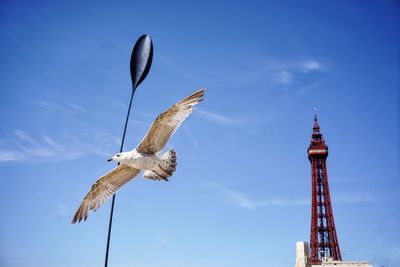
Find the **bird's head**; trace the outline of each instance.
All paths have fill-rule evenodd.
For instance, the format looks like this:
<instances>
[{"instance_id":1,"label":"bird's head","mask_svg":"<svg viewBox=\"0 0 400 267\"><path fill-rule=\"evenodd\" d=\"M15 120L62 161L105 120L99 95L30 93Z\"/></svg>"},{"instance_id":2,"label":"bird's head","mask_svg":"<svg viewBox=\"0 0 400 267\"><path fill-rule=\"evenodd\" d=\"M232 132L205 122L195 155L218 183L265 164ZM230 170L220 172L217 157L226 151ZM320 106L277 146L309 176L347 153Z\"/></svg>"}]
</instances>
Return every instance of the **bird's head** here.
<instances>
[{"instance_id":1,"label":"bird's head","mask_svg":"<svg viewBox=\"0 0 400 267\"><path fill-rule=\"evenodd\" d=\"M118 153L114 155L114 156L107 160L108 162L112 161L121 162L125 161L127 157L126 154L127 153L122 152L120 153Z\"/></svg>"}]
</instances>

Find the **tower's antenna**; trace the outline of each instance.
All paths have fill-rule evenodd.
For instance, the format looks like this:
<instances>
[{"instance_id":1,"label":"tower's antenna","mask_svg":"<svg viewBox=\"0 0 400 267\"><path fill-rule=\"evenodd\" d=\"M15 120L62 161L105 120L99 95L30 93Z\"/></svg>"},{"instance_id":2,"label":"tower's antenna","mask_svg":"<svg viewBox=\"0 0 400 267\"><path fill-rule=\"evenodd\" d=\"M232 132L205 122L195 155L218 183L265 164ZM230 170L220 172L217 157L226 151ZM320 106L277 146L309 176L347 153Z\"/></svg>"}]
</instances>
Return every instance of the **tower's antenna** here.
<instances>
[{"instance_id":1,"label":"tower's antenna","mask_svg":"<svg viewBox=\"0 0 400 267\"><path fill-rule=\"evenodd\" d=\"M314 106L314 119L316 122L317 118L317 106Z\"/></svg>"}]
</instances>

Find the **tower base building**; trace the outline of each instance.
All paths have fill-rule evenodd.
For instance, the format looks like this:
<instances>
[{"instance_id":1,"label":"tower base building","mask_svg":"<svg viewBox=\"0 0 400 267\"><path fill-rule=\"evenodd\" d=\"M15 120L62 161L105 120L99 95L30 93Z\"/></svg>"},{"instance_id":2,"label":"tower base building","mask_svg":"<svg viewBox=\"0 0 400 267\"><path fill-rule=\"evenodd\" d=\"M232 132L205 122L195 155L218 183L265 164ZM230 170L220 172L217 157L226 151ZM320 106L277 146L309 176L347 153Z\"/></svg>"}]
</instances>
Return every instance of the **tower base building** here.
<instances>
[{"instance_id":1,"label":"tower base building","mask_svg":"<svg viewBox=\"0 0 400 267\"><path fill-rule=\"evenodd\" d=\"M373 267L372 265L367 262L363 261L340 261L334 260L325 256L322 256L322 261L319 263L312 263L310 258L309 247L308 243L307 242L303 242L301 241L296 243L296 263L295 267Z\"/></svg>"}]
</instances>

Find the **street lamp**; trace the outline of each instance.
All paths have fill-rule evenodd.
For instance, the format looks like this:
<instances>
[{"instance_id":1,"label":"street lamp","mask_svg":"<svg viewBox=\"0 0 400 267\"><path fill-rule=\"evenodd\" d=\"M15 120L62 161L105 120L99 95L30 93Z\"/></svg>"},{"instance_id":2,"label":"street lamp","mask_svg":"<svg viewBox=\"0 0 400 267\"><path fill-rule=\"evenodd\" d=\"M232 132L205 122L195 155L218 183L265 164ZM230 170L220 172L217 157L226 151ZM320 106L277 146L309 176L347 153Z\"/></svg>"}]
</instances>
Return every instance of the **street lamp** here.
<instances>
[{"instance_id":1,"label":"street lamp","mask_svg":"<svg viewBox=\"0 0 400 267\"><path fill-rule=\"evenodd\" d=\"M122 152L124 144L125 136L128 122L134 94L136 89L139 85L146 77L150 69L152 63L153 51L153 47L151 39L149 35L145 34L140 37L137 41L133 49L130 62L130 68L132 83L132 91L128 110L127 114L120 148L120 152ZM113 215L114 206L116 194L113 194L110 215L108 233L106 250L105 261L105 267L109 266L108 265L108 258L110 241Z\"/></svg>"}]
</instances>

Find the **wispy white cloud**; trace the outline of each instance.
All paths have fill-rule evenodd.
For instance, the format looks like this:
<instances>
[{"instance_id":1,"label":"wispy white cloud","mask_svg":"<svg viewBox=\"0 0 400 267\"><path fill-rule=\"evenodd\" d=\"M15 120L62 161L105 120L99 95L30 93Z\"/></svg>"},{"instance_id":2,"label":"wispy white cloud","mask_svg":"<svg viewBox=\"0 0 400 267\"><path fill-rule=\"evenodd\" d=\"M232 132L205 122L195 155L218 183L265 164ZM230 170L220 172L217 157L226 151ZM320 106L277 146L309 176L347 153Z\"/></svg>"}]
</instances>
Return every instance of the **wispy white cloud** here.
<instances>
[{"instance_id":1,"label":"wispy white cloud","mask_svg":"<svg viewBox=\"0 0 400 267\"><path fill-rule=\"evenodd\" d=\"M32 99L27 100L35 105L48 109L55 113L68 116L69 115L80 115L84 114L89 115L95 117L97 117L97 115L89 110L76 103L68 102L64 102L58 103L60 102L43 101L39 101Z\"/></svg>"},{"instance_id":2,"label":"wispy white cloud","mask_svg":"<svg viewBox=\"0 0 400 267\"><path fill-rule=\"evenodd\" d=\"M93 118L97 118L100 116L89 109L85 108L80 104L69 102L62 103L47 101L38 101L34 99L26 100L34 104L51 110L55 114L67 117L72 117L81 120L82 115L87 115ZM121 112L121 110L125 113L128 107L128 105L108 96L100 96L96 99L102 105L107 106L108 110ZM143 121L136 119L131 119L130 122L135 124L142 125L146 124L146 120L150 118L154 119L156 117L137 109L133 108L132 113L139 114L140 116L145 118L145 120Z\"/></svg>"},{"instance_id":3,"label":"wispy white cloud","mask_svg":"<svg viewBox=\"0 0 400 267\"><path fill-rule=\"evenodd\" d=\"M248 58L245 60L242 59L243 64L237 64L233 65L229 62L221 68L225 70L216 72L214 68L201 69L180 65L182 62L176 62L172 60L164 58L163 63L169 66L167 67L178 73L182 76L192 79L200 80L208 83L219 84L223 84L224 86L231 85L243 87L245 85L260 81L266 81L274 85L281 85L285 86L290 85L299 80L300 76L302 75L320 72L325 72L329 70L327 60L320 59L313 57L304 57L300 59L275 59L269 58L264 55L260 55L256 58ZM241 65L247 65L246 69Z\"/></svg>"},{"instance_id":4,"label":"wispy white cloud","mask_svg":"<svg viewBox=\"0 0 400 267\"><path fill-rule=\"evenodd\" d=\"M247 209L251 209L251 210L263 207L272 206L291 206L306 205L310 204L310 201L306 199L292 199L288 198L276 197L267 198L256 200L244 193L216 183L202 180L201 182L203 186L211 190L219 192L227 201L236 206Z\"/></svg>"},{"instance_id":5,"label":"wispy white cloud","mask_svg":"<svg viewBox=\"0 0 400 267\"><path fill-rule=\"evenodd\" d=\"M298 75L304 74L308 74L314 72L324 72L328 71L327 65L318 60L312 59L308 59L304 60L282 63L278 62L279 63L269 63L266 68L266 77L270 76L275 83L285 85L292 84L295 80ZM272 72L273 75L267 75Z\"/></svg>"},{"instance_id":6,"label":"wispy white cloud","mask_svg":"<svg viewBox=\"0 0 400 267\"><path fill-rule=\"evenodd\" d=\"M159 59L161 63L165 65L168 69L173 71L178 74L180 75L178 76L191 80L195 80L208 81L213 75L214 74L208 73L209 74L202 73L199 69L193 68L193 64L187 65L174 59L172 59L163 55L159 55Z\"/></svg>"},{"instance_id":7,"label":"wispy white cloud","mask_svg":"<svg viewBox=\"0 0 400 267\"><path fill-rule=\"evenodd\" d=\"M24 156L21 152L7 149L0 148L0 162L8 162L19 161L23 159L24 157Z\"/></svg>"},{"instance_id":8,"label":"wispy white cloud","mask_svg":"<svg viewBox=\"0 0 400 267\"><path fill-rule=\"evenodd\" d=\"M194 148L198 149L200 147L199 142L198 140L189 128L184 128L187 130L185 130L189 137L189 138L192 142Z\"/></svg>"},{"instance_id":9,"label":"wispy white cloud","mask_svg":"<svg viewBox=\"0 0 400 267\"><path fill-rule=\"evenodd\" d=\"M74 103L70 103L67 105L73 109L80 112L88 112L87 110L78 105Z\"/></svg>"},{"instance_id":10,"label":"wispy white cloud","mask_svg":"<svg viewBox=\"0 0 400 267\"><path fill-rule=\"evenodd\" d=\"M323 61L311 58L307 58L309 59L287 61L281 60L270 60L266 59L264 62L260 63L258 67L253 70L248 70L252 73L246 76L254 80L269 80L271 83L281 85L289 85L299 80L302 75L310 74L320 72L325 72L329 70L327 63L324 63Z\"/></svg>"},{"instance_id":11,"label":"wispy white cloud","mask_svg":"<svg viewBox=\"0 0 400 267\"><path fill-rule=\"evenodd\" d=\"M36 105L38 105L47 108L55 110L63 111L63 112L67 111L67 109L61 105L58 104L58 103L42 101L30 100Z\"/></svg>"},{"instance_id":12,"label":"wispy white cloud","mask_svg":"<svg viewBox=\"0 0 400 267\"><path fill-rule=\"evenodd\" d=\"M22 141L25 141L33 145L38 145L37 141L35 140L23 131L21 130L17 130L14 132L17 137Z\"/></svg>"},{"instance_id":13,"label":"wispy white cloud","mask_svg":"<svg viewBox=\"0 0 400 267\"><path fill-rule=\"evenodd\" d=\"M228 195L230 199L235 205L246 208L250 209L254 209L257 207L257 203L252 200L247 196L244 194L240 192L226 189L225 190Z\"/></svg>"},{"instance_id":14,"label":"wispy white cloud","mask_svg":"<svg viewBox=\"0 0 400 267\"><path fill-rule=\"evenodd\" d=\"M17 147L21 150L18 152L24 152L31 155L41 157L49 157L54 155L54 153L49 147L39 143L39 142L25 132L21 130L17 130L16 129L15 134L17 136L18 140L16 140L16 146L13 147Z\"/></svg>"},{"instance_id":15,"label":"wispy white cloud","mask_svg":"<svg viewBox=\"0 0 400 267\"><path fill-rule=\"evenodd\" d=\"M34 161L38 162L49 161L60 161L73 159L92 154L94 155L107 156L115 152L113 149L118 147L120 143L120 139L102 131L98 131L90 136L82 136L76 137L68 136L57 140L47 135L40 135L38 138L22 130L17 130L13 132L17 137L9 140L1 140L0 151L0 162Z\"/></svg>"},{"instance_id":16,"label":"wispy white cloud","mask_svg":"<svg viewBox=\"0 0 400 267\"><path fill-rule=\"evenodd\" d=\"M356 177L358 178L352 177L348 177L346 178L335 178L330 180L330 183L353 183L362 182L363 180L363 179Z\"/></svg>"},{"instance_id":17,"label":"wispy white cloud","mask_svg":"<svg viewBox=\"0 0 400 267\"><path fill-rule=\"evenodd\" d=\"M356 192L349 194L336 194L333 199L337 204L348 204L367 203L373 203L378 202L384 200L381 198L379 198L374 195L365 192L361 194Z\"/></svg>"},{"instance_id":18,"label":"wispy white cloud","mask_svg":"<svg viewBox=\"0 0 400 267\"><path fill-rule=\"evenodd\" d=\"M67 216L68 212L68 207L66 205L62 204L58 204L56 207L55 212L57 218L59 219L63 219Z\"/></svg>"},{"instance_id":19,"label":"wispy white cloud","mask_svg":"<svg viewBox=\"0 0 400 267\"><path fill-rule=\"evenodd\" d=\"M97 100L102 103L107 103L108 108L122 110L126 110L128 107L128 103L123 103L120 101L112 97L105 95L102 95L98 96Z\"/></svg>"},{"instance_id":20,"label":"wispy white cloud","mask_svg":"<svg viewBox=\"0 0 400 267\"><path fill-rule=\"evenodd\" d=\"M311 205L311 201L309 197L301 198L294 198L282 196L274 196L256 199L243 192L236 190L230 188L226 186L220 185L216 183L207 181L201 181L205 187L218 192L230 203L238 207L253 210L264 207L285 206L298 206ZM334 201L338 204L354 204L369 203L379 201L377 197L370 194L364 194L336 195Z\"/></svg>"},{"instance_id":21,"label":"wispy white cloud","mask_svg":"<svg viewBox=\"0 0 400 267\"><path fill-rule=\"evenodd\" d=\"M34 157L40 157L47 158L51 157L55 155L54 151L44 146L34 146L30 147L19 144L18 143L18 147L24 152L28 155L30 155ZM24 156L25 160L26 158L30 158L34 159L32 157L28 157Z\"/></svg>"},{"instance_id":22,"label":"wispy white cloud","mask_svg":"<svg viewBox=\"0 0 400 267\"><path fill-rule=\"evenodd\" d=\"M205 111L206 110L197 109L197 111L196 113L200 115L203 118L208 120L219 124L230 125L239 125L244 123L244 120L242 119L237 118L233 118L213 112Z\"/></svg>"},{"instance_id":23,"label":"wispy white cloud","mask_svg":"<svg viewBox=\"0 0 400 267\"><path fill-rule=\"evenodd\" d=\"M288 198L276 197L263 199L259 200L255 200L251 198L247 195L241 192L225 188L224 190L232 203L240 207L250 209L254 209L262 207L275 206L294 206L311 205L310 199L300 199ZM363 194L361 195L357 194L345 195L342 194L335 197L334 201L338 204L350 204L373 203L379 200L375 196L367 194Z\"/></svg>"},{"instance_id":24,"label":"wispy white cloud","mask_svg":"<svg viewBox=\"0 0 400 267\"><path fill-rule=\"evenodd\" d=\"M55 102L31 99L25 99L29 103L40 108L45 112L54 118L54 125L50 128L46 128L46 132L30 132L23 129L17 129L9 132L12 134L0 136L0 162L12 162L23 161L38 162L68 160L77 158L90 154L95 155L108 156L116 151L120 145L121 138L110 134L104 125L99 125L98 119L98 115L77 103L67 102ZM107 102L113 109L126 108L126 106L111 98L107 97L101 98L97 100L103 102ZM131 123L143 123L141 122L131 120ZM38 129L45 129L38 125ZM141 115L146 116L142 111Z\"/></svg>"},{"instance_id":25,"label":"wispy white cloud","mask_svg":"<svg viewBox=\"0 0 400 267\"><path fill-rule=\"evenodd\" d=\"M298 60L291 61L280 63L271 63L270 68L273 69L285 69L294 71L299 72L307 73L312 72L324 72L329 70L327 69L329 69L327 64L320 60L309 58L310 59Z\"/></svg>"},{"instance_id":26,"label":"wispy white cloud","mask_svg":"<svg viewBox=\"0 0 400 267\"><path fill-rule=\"evenodd\" d=\"M313 90L321 86L320 83L316 82L314 82L312 83L300 86L298 90L297 89L298 94L304 95L307 94Z\"/></svg>"},{"instance_id":27,"label":"wispy white cloud","mask_svg":"<svg viewBox=\"0 0 400 267\"><path fill-rule=\"evenodd\" d=\"M248 209L254 209L262 207L271 206L288 206L309 205L310 201L303 199L292 199L274 198L258 200L251 199L250 197L245 194L241 192L230 189L225 188L224 190L231 202L237 206L242 207Z\"/></svg>"},{"instance_id":28,"label":"wispy white cloud","mask_svg":"<svg viewBox=\"0 0 400 267\"><path fill-rule=\"evenodd\" d=\"M170 240L168 236L164 234L160 234L156 239L158 244L161 246L166 246L170 241Z\"/></svg>"},{"instance_id":29,"label":"wispy white cloud","mask_svg":"<svg viewBox=\"0 0 400 267\"><path fill-rule=\"evenodd\" d=\"M48 110L55 114L65 116L72 116L77 115L82 116L80 115L84 114L92 116L97 117L97 115L89 110L88 110L84 108L80 105L76 103L66 102L60 102L44 101L40 101L33 99L28 99L29 102L46 110Z\"/></svg>"},{"instance_id":30,"label":"wispy white cloud","mask_svg":"<svg viewBox=\"0 0 400 267\"><path fill-rule=\"evenodd\" d=\"M56 142L51 138L45 135L44 134L43 138L47 144L48 144L57 150L61 152L64 152L65 150L61 145Z\"/></svg>"},{"instance_id":31,"label":"wispy white cloud","mask_svg":"<svg viewBox=\"0 0 400 267\"><path fill-rule=\"evenodd\" d=\"M322 61L310 58L309 59L288 61L282 61L266 60L258 66L258 68L252 71L254 75L246 75L256 80L265 79L270 81L271 83L279 85L289 85L293 83L298 80L302 75L309 74L316 72L325 72L329 70L328 65Z\"/></svg>"},{"instance_id":32,"label":"wispy white cloud","mask_svg":"<svg viewBox=\"0 0 400 267\"><path fill-rule=\"evenodd\" d=\"M99 115L94 112L82 107L82 106L75 103L69 103L64 107L67 109L71 112L76 114L77 115L81 115L83 114L88 115L92 117L97 118L98 116Z\"/></svg>"},{"instance_id":33,"label":"wispy white cloud","mask_svg":"<svg viewBox=\"0 0 400 267\"><path fill-rule=\"evenodd\" d=\"M283 85L292 83L293 79L293 74L287 70L282 70L278 71L273 75L277 84L283 84Z\"/></svg>"},{"instance_id":34,"label":"wispy white cloud","mask_svg":"<svg viewBox=\"0 0 400 267\"><path fill-rule=\"evenodd\" d=\"M76 114L80 115L84 113L85 114L93 116L97 116L96 114L87 109L82 107L83 106L77 103L67 102L60 101L62 102L46 101L39 100L33 99L27 99L27 101L35 105L58 114L67 115L71 115ZM110 98L108 103L112 102L111 98Z\"/></svg>"},{"instance_id":35,"label":"wispy white cloud","mask_svg":"<svg viewBox=\"0 0 400 267\"><path fill-rule=\"evenodd\" d=\"M318 61L311 59L312 60L308 60L301 62L300 63L300 70L306 73L313 71L326 71L326 66L322 65L322 63Z\"/></svg>"}]
</instances>

